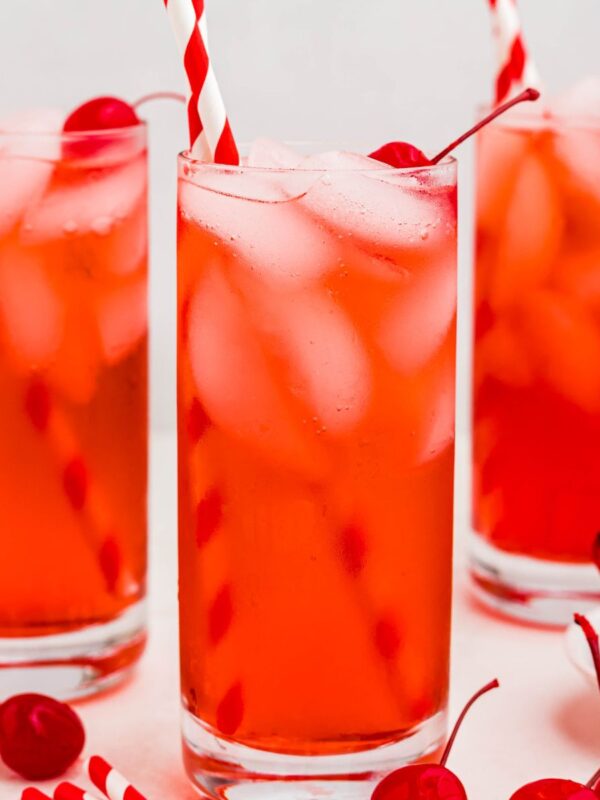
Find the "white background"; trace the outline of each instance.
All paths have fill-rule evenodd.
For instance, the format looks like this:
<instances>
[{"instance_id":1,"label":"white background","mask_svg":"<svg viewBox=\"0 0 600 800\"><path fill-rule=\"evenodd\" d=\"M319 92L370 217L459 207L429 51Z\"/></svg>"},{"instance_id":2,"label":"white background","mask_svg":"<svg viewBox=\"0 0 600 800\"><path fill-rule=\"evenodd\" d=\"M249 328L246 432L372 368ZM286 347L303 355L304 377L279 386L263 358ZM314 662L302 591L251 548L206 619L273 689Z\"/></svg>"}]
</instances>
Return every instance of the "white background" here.
<instances>
[{"instance_id":1,"label":"white background","mask_svg":"<svg viewBox=\"0 0 600 800\"><path fill-rule=\"evenodd\" d=\"M260 134L283 138L364 143L372 148L393 138L410 140L424 148L439 148L471 122L476 104L490 98L494 65L487 0L206 0L215 66L237 138L246 141ZM132 100L153 89L186 89L183 74L161 0L4 0L0 5L0 115L23 106L56 104L68 109L93 95L112 93ZM155 428L172 428L174 419L174 280L174 177L175 153L185 145L184 109L169 103L147 108L153 134L152 256L153 416ZM558 89L588 71L600 73L600 0L520 0L526 30L547 85ZM465 367L467 363L469 241L470 237L470 148L462 150L462 286L463 318L461 342L462 386L459 425L464 428L466 417Z\"/></svg>"}]
</instances>

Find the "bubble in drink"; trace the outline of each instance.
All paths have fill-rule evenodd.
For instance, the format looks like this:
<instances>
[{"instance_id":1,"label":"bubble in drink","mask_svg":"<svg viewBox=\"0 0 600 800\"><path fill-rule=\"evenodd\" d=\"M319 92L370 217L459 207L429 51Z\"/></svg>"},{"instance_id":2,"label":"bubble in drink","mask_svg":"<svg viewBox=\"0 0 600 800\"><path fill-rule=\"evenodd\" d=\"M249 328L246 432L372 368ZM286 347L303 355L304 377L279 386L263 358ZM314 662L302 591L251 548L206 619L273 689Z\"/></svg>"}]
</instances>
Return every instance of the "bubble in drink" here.
<instances>
[{"instance_id":1,"label":"bubble in drink","mask_svg":"<svg viewBox=\"0 0 600 800\"><path fill-rule=\"evenodd\" d=\"M29 204L42 195L52 176L56 162L60 156L60 142L52 135L45 137L43 133L54 134L62 129L63 117L62 112L52 109L42 109L15 115L0 121L0 185L2 189L0 196L0 236L6 234L18 221Z\"/></svg>"}]
</instances>

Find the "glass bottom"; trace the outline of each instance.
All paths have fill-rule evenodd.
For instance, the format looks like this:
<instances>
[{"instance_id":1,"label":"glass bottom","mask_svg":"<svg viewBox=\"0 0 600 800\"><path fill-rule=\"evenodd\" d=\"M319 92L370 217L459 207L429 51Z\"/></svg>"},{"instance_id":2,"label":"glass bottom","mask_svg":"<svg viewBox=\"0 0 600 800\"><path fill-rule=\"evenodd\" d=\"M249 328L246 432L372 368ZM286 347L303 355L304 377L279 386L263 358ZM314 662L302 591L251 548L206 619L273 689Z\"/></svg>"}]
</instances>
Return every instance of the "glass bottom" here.
<instances>
[{"instance_id":1,"label":"glass bottom","mask_svg":"<svg viewBox=\"0 0 600 800\"><path fill-rule=\"evenodd\" d=\"M223 800L321 800L368 800L377 781L384 775L404 764L432 760L444 742L447 721L445 713L438 713L408 733L401 741L366 750L338 755L314 756L302 756L274 753L236 744L221 738L188 711L183 711L183 750L185 767L193 784L203 797Z\"/></svg>"},{"instance_id":2,"label":"glass bottom","mask_svg":"<svg viewBox=\"0 0 600 800\"><path fill-rule=\"evenodd\" d=\"M571 623L574 612L585 613L600 603L600 574L594 565L559 563L508 553L492 546L477 534L472 533L470 545L470 571L476 596L486 605L512 618L548 626L561 627Z\"/></svg>"},{"instance_id":3,"label":"glass bottom","mask_svg":"<svg viewBox=\"0 0 600 800\"><path fill-rule=\"evenodd\" d=\"M117 618L109 622L62 634L16 638L0 638L0 699L24 692L33 692L45 694L64 700L72 700L95 694L112 688L127 677L142 654L146 640L145 619L145 601L140 601L129 608Z\"/></svg>"}]
</instances>

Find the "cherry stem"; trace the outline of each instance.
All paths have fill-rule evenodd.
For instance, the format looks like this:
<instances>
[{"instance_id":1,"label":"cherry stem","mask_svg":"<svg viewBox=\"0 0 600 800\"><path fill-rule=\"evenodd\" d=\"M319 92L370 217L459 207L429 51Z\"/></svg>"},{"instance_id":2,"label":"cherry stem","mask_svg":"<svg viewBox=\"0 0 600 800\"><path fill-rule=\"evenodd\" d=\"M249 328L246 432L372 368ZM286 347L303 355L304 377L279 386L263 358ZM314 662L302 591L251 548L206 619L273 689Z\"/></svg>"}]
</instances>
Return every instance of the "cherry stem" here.
<instances>
[{"instance_id":1,"label":"cherry stem","mask_svg":"<svg viewBox=\"0 0 600 800\"><path fill-rule=\"evenodd\" d=\"M514 106L523 102L534 101L540 97L540 92L533 88L527 88L517 96L501 105L452 143L435 156L431 161L432 164L437 164L450 153L466 140L475 134L482 128Z\"/></svg>"},{"instance_id":2,"label":"cherry stem","mask_svg":"<svg viewBox=\"0 0 600 800\"><path fill-rule=\"evenodd\" d=\"M598 634L593 626L585 616L575 613L574 618L575 623L581 627L587 640L593 661L599 688L600 688L600 643Z\"/></svg>"},{"instance_id":3,"label":"cherry stem","mask_svg":"<svg viewBox=\"0 0 600 800\"><path fill-rule=\"evenodd\" d=\"M600 780L600 770L599 768L596 772L588 782L586 785L586 787L592 790L594 790L598 787L596 786Z\"/></svg>"},{"instance_id":4,"label":"cherry stem","mask_svg":"<svg viewBox=\"0 0 600 800\"><path fill-rule=\"evenodd\" d=\"M476 692L466 704L456 722L441 758L440 765L444 767L449 756L458 732L467 714L471 707L481 696L494 689L500 686L499 681L495 679Z\"/></svg>"},{"instance_id":5,"label":"cherry stem","mask_svg":"<svg viewBox=\"0 0 600 800\"><path fill-rule=\"evenodd\" d=\"M169 91L161 91L159 92L154 92L143 96L133 103L133 108L137 110L142 105L148 102L165 99L173 100L184 103L186 102L186 96L180 93Z\"/></svg>"}]
</instances>

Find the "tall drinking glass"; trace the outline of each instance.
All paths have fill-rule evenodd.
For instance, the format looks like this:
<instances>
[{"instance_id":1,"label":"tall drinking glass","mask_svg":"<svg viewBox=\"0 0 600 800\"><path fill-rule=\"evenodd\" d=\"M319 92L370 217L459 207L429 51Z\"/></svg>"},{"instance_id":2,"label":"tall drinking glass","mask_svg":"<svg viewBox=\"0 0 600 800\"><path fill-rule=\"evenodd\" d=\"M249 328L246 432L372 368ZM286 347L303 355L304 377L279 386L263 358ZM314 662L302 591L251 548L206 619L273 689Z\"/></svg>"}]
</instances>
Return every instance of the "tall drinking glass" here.
<instances>
[{"instance_id":1,"label":"tall drinking glass","mask_svg":"<svg viewBox=\"0 0 600 800\"><path fill-rule=\"evenodd\" d=\"M434 752L444 737L448 688L453 494L456 279L456 174L453 160L431 168L396 170L350 154L328 154L304 169L264 169L203 164L184 154L179 158L179 464L181 660L185 760L191 778L206 791L233 798L239 781L283 778L363 780Z\"/></svg>"},{"instance_id":2,"label":"tall drinking glass","mask_svg":"<svg viewBox=\"0 0 600 800\"><path fill-rule=\"evenodd\" d=\"M600 576L592 561L598 562L600 522L600 119L516 114L502 118L479 133L475 321L474 407L473 415L474 525L472 568L476 587L484 601L515 616L544 623L567 623L574 612L600 600Z\"/></svg>"},{"instance_id":3,"label":"tall drinking glass","mask_svg":"<svg viewBox=\"0 0 600 800\"><path fill-rule=\"evenodd\" d=\"M44 691L69 698L92 693L115 683L128 672L143 650L146 558L147 332L146 129L141 125L121 130L63 134L55 125L49 133L31 131L22 120L18 128L0 127L0 507L0 694L5 695L19 689Z\"/></svg>"}]
</instances>

